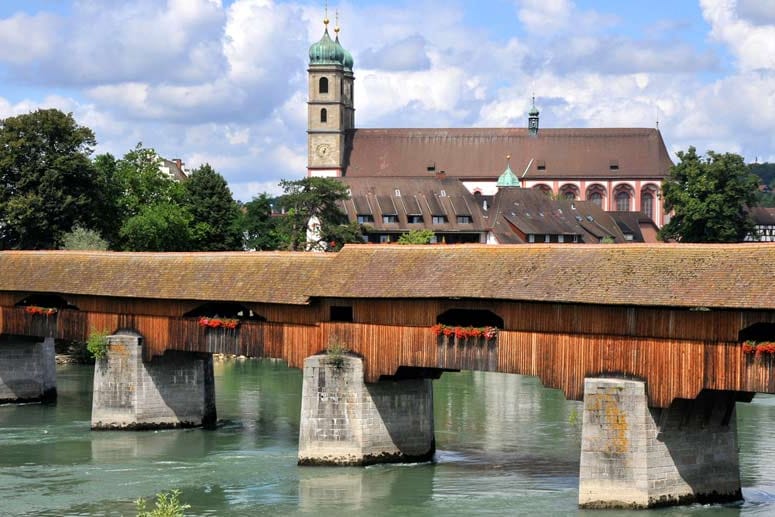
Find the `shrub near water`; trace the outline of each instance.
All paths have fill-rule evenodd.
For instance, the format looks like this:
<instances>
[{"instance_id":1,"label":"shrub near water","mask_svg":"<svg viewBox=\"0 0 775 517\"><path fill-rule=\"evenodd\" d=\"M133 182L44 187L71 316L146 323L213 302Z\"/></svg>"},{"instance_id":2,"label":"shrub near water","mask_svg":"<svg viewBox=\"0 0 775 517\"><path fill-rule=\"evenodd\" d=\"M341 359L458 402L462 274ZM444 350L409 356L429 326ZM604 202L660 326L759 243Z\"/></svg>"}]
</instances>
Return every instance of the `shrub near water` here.
<instances>
[{"instance_id":1,"label":"shrub near water","mask_svg":"<svg viewBox=\"0 0 775 517\"><path fill-rule=\"evenodd\" d=\"M179 499L180 494L180 490L176 489L166 492L161 492L156 495L155 507L150 510L146 510L146 501L142 498L138 499L135 503L138 512L136 517L183 517L185 510L190 508L190 505L181 503Z\"/></svg>"},{"instance_id":2,"label":"shrub near water","mask_svg":"<svg viewBox=\"0 0 775 517\"><path fill-rule=\"evenodd\" d=\"M108 338L107 340L108 333L104 331L100 332L96 331L92 331L87 339L86 347L89 353L97 360L104 358L106 356L108 347Z\"/></svg>"}]
</instances>

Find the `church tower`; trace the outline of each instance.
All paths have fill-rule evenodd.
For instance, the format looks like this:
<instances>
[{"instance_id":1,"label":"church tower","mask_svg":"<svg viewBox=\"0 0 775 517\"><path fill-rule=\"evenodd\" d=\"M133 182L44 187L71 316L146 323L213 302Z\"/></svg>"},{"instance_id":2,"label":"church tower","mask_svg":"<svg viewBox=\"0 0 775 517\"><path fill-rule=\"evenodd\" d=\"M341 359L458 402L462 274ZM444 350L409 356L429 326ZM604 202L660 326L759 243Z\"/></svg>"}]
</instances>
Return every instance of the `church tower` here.
<instances>
[{"instance_id":1,"label":"church tower","mask_svg":"<svg viewBox=\"0 0 775 517\"><path fill-rule=\"evenodd\" d=\"M339 41L339 26L335 28L335 40L331 39L328 30L329 19L324 20L325 29L321 40L312 45L309 50L308 89L308 176L333 177L341 177L343 172L348 131L354 128L354 105L353 92L354 80L352 55L342 47Z\"/></svg>"}]
</instances>

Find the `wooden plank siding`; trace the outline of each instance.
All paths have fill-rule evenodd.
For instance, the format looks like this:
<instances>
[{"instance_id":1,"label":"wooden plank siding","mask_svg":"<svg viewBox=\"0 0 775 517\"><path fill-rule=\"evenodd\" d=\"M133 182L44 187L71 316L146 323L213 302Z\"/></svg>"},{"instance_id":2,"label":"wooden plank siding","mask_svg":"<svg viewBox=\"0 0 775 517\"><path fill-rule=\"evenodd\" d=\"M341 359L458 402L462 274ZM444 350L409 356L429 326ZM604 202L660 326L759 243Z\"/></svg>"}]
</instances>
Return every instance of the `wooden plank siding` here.
<instances>
[{"instance_id":1,"label":"wooden plank siding","mask_svg":"<svg viewBox=\"0 0 775 517\"><path fill-rule=\"evenodd\" d=\"M755 323L775 323L775 310L735 310L691 311L686 309L476 300L371 300L340 298L310 300L310 305L252 304L251 308L268 321L243 321L236 330L202 328L196 319L181 316L203 302L124 299L103 297L67 296L67 300L82 310L60 309L54 316L30 315L22 307L0 306L0 333L85 341L91 331L133 330L144 336L144 353L147 360L171 350L281 358L291 367L302 368L304 359L338 342L364 358L366 381L371 382L396 374L401 366L447 370L472 369L538 376L546 387L561 389L569 399L582 400L584 377L615 375L646 380L650 406L667 408L674 398L694 398L704 389L775 393L775 365L772 360L743 355L738 337L741 330ZM450 309L487 309L504 319L504 328L493 343L472 339L465 341L435 336L430 329L439 315ZM331 306L352 306L353 322L328 322ZM17 304L24 293L5 294L0 301Z\"/></svg>"}]
</instances>

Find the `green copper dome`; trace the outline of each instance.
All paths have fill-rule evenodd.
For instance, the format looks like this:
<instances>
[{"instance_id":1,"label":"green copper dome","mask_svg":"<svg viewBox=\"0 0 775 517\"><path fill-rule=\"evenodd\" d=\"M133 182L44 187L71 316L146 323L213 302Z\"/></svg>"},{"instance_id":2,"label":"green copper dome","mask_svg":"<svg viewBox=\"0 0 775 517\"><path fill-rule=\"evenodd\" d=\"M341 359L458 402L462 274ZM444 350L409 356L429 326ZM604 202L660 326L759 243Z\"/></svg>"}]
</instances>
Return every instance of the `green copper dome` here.
<instances>
[{"instance_id":1,"label":"green copper dome","mask_svg":"<svg viewBox=\"0 0 775 517\"><path fill-rule=\"evenodd\" d=\"M323 36L320 41L316 42L310 47L309 51L310 65L316 65L328 64L335 65L343 65L345 55L345 51L339 43L331 39L326 26Z\"/></svg>"},{"instance_id":2,"label":"green copper dome","mask_svg":"<svg viewBox=\"0 0 775 517\"><path fill-rule=\"evenodd\" d=\"M516 175L512 171L510 167L510 163L507 162L506 170L502 173L497 182L496 187L500 188L503 187L520 187L520 182Z\"/></svg>"},{"instance_id":3,"label":"green copper dome","mask_svg":"<svg viewBox=\"0 0 775 517\"><path fill-rule=\"evenodd\" d=\"M343 47L341 45L339 41L338 32L337 33L335 43L339 45L342 50L343 54L343 59L342 63L346 71L352 71L353 66L354 62L352 54Z\"/></svg>"}]
</instances>

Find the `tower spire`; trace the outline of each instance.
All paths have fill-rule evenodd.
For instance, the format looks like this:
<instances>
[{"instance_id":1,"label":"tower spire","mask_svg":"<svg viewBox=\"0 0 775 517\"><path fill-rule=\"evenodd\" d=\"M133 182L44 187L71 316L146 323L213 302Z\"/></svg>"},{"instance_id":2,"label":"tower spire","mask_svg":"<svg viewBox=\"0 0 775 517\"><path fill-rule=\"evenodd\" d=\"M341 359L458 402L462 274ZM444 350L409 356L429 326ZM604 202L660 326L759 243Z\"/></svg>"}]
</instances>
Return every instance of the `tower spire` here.
<instances>
[{"instance_id":1,"label":"tower spire","mask_svg":"<svg viewBox=\"0 0 775 517\"><path fill-rule=\"evenodd\" d=\"M330 21L328 17L328 2L329 1L325 0L325 16L323 21L325 26L327 31L327 27Z\"/></svg>"},{"instance_id":2,"label":"tower spire","mask_svg":"<svg viewBox=\"0 0 775 517\"><path fill-rule=\"evenodd\" d=\"M532 100L532 106L528 114L528 129L529 134L533 136L537 136L539 127L539 111L536 107L535 102L535 96L533 93Z\"/></svg>"}]
</instances>

